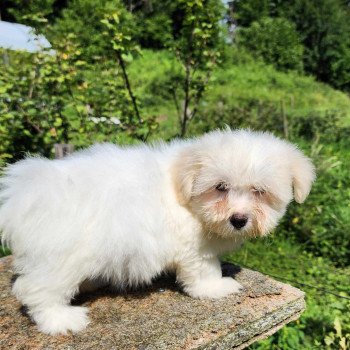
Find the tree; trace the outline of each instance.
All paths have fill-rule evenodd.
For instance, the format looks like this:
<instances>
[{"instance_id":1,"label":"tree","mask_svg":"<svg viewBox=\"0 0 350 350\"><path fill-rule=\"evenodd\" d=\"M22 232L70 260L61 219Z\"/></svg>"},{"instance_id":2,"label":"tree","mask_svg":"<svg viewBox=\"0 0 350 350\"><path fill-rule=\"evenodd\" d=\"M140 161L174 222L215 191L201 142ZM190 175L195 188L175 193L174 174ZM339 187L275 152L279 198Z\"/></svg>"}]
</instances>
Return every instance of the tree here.
<instances>
[{"instance_id":1,"label":"tree","mask_svg":"<svg viewBox=\"0 0 350 350\"><path fill-rule=\"evenodd\" d=\"M271 0L234 0L233 3L233 11L234 17L239 27L248 27L254 22L258 21L262 18L267 17L271 15Z\"/></svg>"},{"instance_id":2,"label":"tree","mask_svg":"<svg viewBox=\"0 0 350 350\"><path fill-rule=\"evenodd\" d=\"M318 1L304 0L294 0L282 5L280 11L284 16L295 23L305 48L304 53L304 63L305 71L314 75L320 80L328 83L338 88L350 91L350 8L346 6L342 0L322 0Z\"/></svg>"},{"instance_id":3,"label":"tree","mask_svg":"<svg viewBox=\"0 0 350 350\"><path fill-rule=\"evenodd\" d=\"M14 21L31 26L33 26L38 29L45 25L48 21L48 19L53 13L53 4L55 0L29 0L25 1L19 0L6 0L0 2L1 20L7 20Z\"/></svg>"},{"instance_id":4,"label":"tree","mask_svg":"<svg viewBox=\"0 0 350 350\"><path fill-rule=\"evenodd\" d=\"M239 44L251 51L253 55L261 58L267 63L272 64L280 70L290 70L288 69L302 71L303 67L303 47L298 33L295 28L295 25L284 18L274 18L266 17L252 23L249 27L240 29L237 38Z\"/></svg>"},{"instance_id":5,"label":"tree","mask_svg":"<svg viewBox=\"0 0 350 350\"><path fill-rule=\"evenodd\" d=\"M238 26L247 28L255 21L263 17L277 17L284 18L295 24L296 29L298 32L304 47L303 62L305 72L312 74L322 81L328 83L337 88L350 91L350 9L347 2L342 0L293 0L289 1L283 0L265 0L261 1L255 0L234 0L235 14L235 18Z\"/></svg>"},{"instance_id":6,"label":"tree","mask_svg":"<svg viewBox=\"0 0 350 350\"><path fill-rule=\"evenodd\" d=\"M173 15L176 8L176 1L168 0L157 1L151 0L123 0L124 3L129 11L133 14L136 25L135 38L143 48L162 49L168 47L173 37Z\"/></svg>"},{"instance_id":7,"label":"tree","mask_svg":"<svg viewBox=\"0 0 350 350\"><path fill-rule=\"evenodd\" d=\"M115 11L112 15L106 15L104 19L100 21L105 25L106 30L103 32L115 52L117 60L122 70L124 82L134 109L135 114L139 122L142 122L141 116L139 110L135 96L132 89L126 67L126 62L132 60L132 55L134 52L139 53L141 48L132 40L131 15L124 9L120 7L119 11Z\"/></svg>"},{"instance_id":8,"label":"tree","mask_svg":"<svg viewBox=\"0 0 350 350\"><path fill-rule=\"evenodd\" d=\"M183 83L182 87L184 98L182 112L180 116L180 137L185 136L189 121L193 119L197 112L199 103L208 84L213 69L217 63L220 56L219 48L221 40L220 35L220 24L219 22L222 17L222 12L223 8L220 3L214 0L177 0L177 13L173 14L178 18L177 24L178 30L174 32L174 42L171 46L183 68ZM181 111L179 104L176 110Z\"/></svg>"},{"instance_id":9,"label":"tree","mask_svg":"<svg viewBox=\"0 0 350 350\"><path fill-rule=\"evenodd\" d=\"M124 5L118 0L102 0L98 1L92 0L73 0L68 2L67 7L62 10L60 17L56 18L47 34L49 39L54 40L64 37L68 33L73 33L79 41L83 54L87 61L92 62L98 61L102 57L106 57L113 58L114 53L112 47L103 34L105 30L105 26L101 21L106 17L121 9L124 9Z\"/></svg>"}]
</instances>

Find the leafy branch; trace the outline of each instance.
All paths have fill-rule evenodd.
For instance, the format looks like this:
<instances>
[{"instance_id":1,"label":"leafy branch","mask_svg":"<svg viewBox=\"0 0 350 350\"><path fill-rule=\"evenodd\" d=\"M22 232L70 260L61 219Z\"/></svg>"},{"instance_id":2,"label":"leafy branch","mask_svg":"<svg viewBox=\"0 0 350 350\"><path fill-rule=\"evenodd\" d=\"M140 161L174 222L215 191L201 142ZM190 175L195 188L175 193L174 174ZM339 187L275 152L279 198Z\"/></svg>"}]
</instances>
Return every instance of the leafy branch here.
<instances>
[{"instance_id":1,"label":"leafy branch","mask_svg":"<svg viewBox=\"0 0 350 350\"><path fill-rule=\"evenodd\" d=\"M125 22L130 21L130 15L125 10L121 9L119 11L115 12L111 15L106 15L104 19L100 22L104 24L106 30L104 33L110 40L112 47L115 52L117 59L122 71L124 82L130 98L137 118L140 123L142 123L142 119L140 113L137 103L137 101L132 89L126 68L126 62L131 61L133 53L139 53L140 49L138 45L134 44L131 39L131 33L127 33L129 25L125 25Z\"/></svg>"},{"instance_id":2,"label":"leafy branch","mask_svg":"<svg viewBox=\"0 0 350 350\"><path fill-rule=\"evenodd\" d=\"M219 61L220 57L219 47L220 39L219 37L220 27L219 21L222 15L222 9L221 5L214 1L208 0L194 0L190 1L178 0L178 7L183 16L182 21L182 27L178 35L175 39L172 48L178 60L182 65L184 73L182 88L184 96L183 109L179 116L180 124L180 136L185 137L189 122L194 118L198 110L201 99L208 86L211 76L213 70ZM174 94L174 101L179 112L175 91Z\"/></svg>"}]
</instances>

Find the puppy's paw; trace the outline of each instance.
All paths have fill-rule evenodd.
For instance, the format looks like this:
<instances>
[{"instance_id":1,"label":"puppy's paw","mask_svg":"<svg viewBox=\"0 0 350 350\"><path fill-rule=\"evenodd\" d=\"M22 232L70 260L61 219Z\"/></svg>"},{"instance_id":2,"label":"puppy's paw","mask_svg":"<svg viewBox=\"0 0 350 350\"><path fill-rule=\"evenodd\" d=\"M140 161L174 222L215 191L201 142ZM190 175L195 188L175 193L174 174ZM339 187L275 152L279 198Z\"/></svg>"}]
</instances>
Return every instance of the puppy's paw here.
<instances>
[{"instance_id":1,"label":"puppy's paw","mask_svg":"<svg viewBox=\"0 0 350 350\"><path fill-rule=\"evenodd\" d=\"M37 325L40 331L52 335L65 334L69 331L76 333L86 328L86 327L89 322L87 315L87 308L83 307L77 307L62 305L57 305L35 312L35 311L31 313L33 318Z\"/></svg>"},{"instance_id":2,"label":"puppy's paw","mask_svg":"<svg viewBox=\"0 0 350 350\"><path fill-rule=\"evenodd\" d=\"M185 290L189 295L195 298L202 299L219 299L227 296L231 294L238 293L243 289L243 286L231 277L223 277L223 278L212 280L213 279L208 280L204 280L197 283L191 286L188 286Z\"/></svg>"}]
</instances>

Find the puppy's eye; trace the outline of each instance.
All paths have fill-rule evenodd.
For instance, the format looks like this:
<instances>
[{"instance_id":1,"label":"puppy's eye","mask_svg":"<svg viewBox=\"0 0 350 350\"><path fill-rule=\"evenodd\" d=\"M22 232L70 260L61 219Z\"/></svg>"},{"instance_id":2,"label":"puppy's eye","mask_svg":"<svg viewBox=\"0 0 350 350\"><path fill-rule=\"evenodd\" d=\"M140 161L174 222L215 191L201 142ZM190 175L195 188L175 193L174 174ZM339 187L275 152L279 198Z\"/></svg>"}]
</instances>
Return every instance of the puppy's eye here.
<instances>
[{"instance_id":1,"label":"puppy's eye","mask_svg":"<svg viewBox=\"0 0 350 350\"><path fill-rule=\"evenodd\" d=\"M265 194L267 192L263 189L261 188L256 188L255 186L252 190L252 193L253 191L254 195L259 196L261 196Z\"/></svg>"},{"instance_id":2,"label":"puppy's eye","mask_svg":"<svg viewBox=\"0 0 350 350\"><path fill-rule=\"evenodd\" d=\"M217 184L215 188L217 190L221 192L227 192L228 190L228 185L226 183L222 182L221 182Z\"/></svg>"}]
</instances>

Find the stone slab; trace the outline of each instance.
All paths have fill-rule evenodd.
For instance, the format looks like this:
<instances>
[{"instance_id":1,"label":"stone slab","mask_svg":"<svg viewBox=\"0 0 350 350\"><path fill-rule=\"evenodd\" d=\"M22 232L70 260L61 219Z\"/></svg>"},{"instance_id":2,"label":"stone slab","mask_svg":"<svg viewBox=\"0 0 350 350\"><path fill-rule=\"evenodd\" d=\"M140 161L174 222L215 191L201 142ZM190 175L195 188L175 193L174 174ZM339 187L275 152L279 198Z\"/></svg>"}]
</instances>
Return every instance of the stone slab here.
<instances>
[{"instance_id":1,"label":"stone slab","mask_svg":"<svg viewBox=\"0 0 350 350\"><path fill-rule=\"evenodd\" d=\"M11 257L0 258L0 349L30 350L35 349L55 350L60 349L109 349L122 350L191 349L242 349L255 341L270 335L287 323L298 318L305 308L304 293L289 285L278 282L260 273L228 264L223 264L223 275L233 275L245 288L243 292L217 301L204 300L195 300L182 293L173 276L164 276L158 279L150 286L123 294L114 292L106 288L89 294L79 295L73 303L88 306L91 322L86 330L76 335L56 336L49 336L38 332L36 327L26 315L21 306L11 294L11 281L13 274L11 267Z\"/></svg>"}]
</instances>

